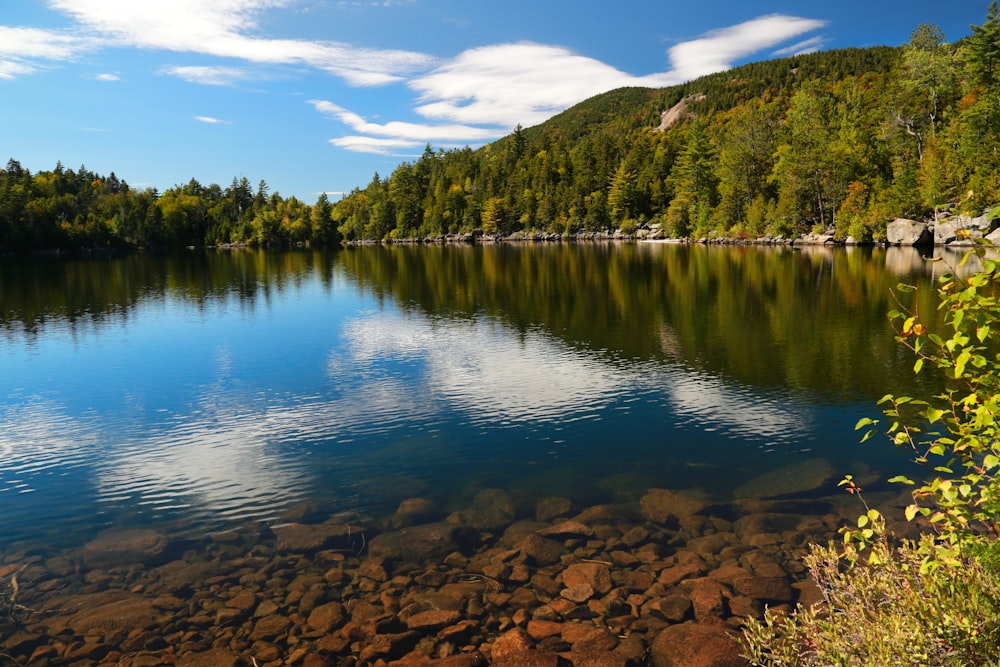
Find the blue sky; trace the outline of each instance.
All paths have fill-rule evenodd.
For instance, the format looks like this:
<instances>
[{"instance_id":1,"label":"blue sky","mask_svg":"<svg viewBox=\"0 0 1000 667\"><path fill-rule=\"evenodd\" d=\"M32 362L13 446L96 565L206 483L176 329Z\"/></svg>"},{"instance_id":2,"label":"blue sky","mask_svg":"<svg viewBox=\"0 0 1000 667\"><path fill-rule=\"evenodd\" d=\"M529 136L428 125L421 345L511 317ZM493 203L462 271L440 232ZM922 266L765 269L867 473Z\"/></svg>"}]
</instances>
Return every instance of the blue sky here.
<instances>
[{"instance_id":1,"label":"blue sky","mask_svg":"<svg viewBox=\"0 0 1000 667\"><path fill-rule=\"evenodd\" d=\"M375 171L387 176L398 163L419 156L425 144L445 148L480 145L508 133L517 123L529 127L594 94L625 85L666 86L741 63L821 49L904 43L919 23L936 23L952 42L968 34L970 24L985 20L987 0L841 0L837 2L746 2L734 0L593 2L561 0L458 1L454 0L3 0L0 10L0 161L12 156L33 171L53 168L58 160L73 170L82 164L103 175L112 171L135 187L165 188L194 179L226 186L235 176L267 181L272 190L313 203L320 192L339 193L367 183Z\"/></svg>"}]
</instances>

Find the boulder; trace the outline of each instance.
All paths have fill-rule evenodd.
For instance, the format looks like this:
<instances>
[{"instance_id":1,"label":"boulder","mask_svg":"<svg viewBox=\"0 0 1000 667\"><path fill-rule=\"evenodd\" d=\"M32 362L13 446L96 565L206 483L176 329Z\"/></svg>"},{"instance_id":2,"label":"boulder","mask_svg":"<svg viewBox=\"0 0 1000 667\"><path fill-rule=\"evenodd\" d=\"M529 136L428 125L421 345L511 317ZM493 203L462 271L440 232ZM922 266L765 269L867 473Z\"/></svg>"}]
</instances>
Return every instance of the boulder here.
<instances>
[{"instance_id":1,"label":"boulder","mask_svg":"<svg viewBox=\"0 0 1000 667\"><path fill-rule=\"evenodd\" d=\"M651 662L654 667L745 667L750 663L741 656L742 648L738 639L723 626L709 623L687 622L668 627L659 633L651 646L650 653Z\"/></svg>"},{"instance_id":2,"label":"boulder","mask_svg":"<svg viewBox=\"0 0 1000 667\"><path fill-rule=\"evenodd\" d=\"M887 242L891 245L916 246L931 245L934 241L934 236L926 223L902 218L897 218L887 225Z\"/></svg>"},{"instance_id":3,"label":"boulder","mask_svg":"<svg viewBox=\"0 0 1000 667\"><path fill-rule=\"evenodd\" d=\"M428 522L440 518L441 513L440 509L435 502L429 499L416 497L403 500L397 509L395 514L390 520L392 527L397 528Z\"/></svg>"},{"instance_id":4,"label":"boulder","mask_svg":"<svg viewBox=\"0 0 1000 667\"><path fill-rule=\"evenodd\" d=\"M406 528L376 536L369 543L369 552L371 556L415 562L437 561L452 552L467 549L478 540L478 533L473 528L447 523L434 523Z\"/></svg>"},{"instance_id":5,"label":"boulder","mask_svg":"<svg viewBox=\"0 0 1000 667\"><path fill-rule=\"evenodd\" d=\"M834 477L836 470L826 459L816 458L793 464L756 476L733 491L736 498L765 498L782 496L814 490L820 488Z\"/></svg>"},{"instance_id":6,"label":"boulder","mask_svg":"<svg viewBox=\"0 0 1000 667\"><path fill-rule=\"evenodd\" d=\"M640 500L640 504L643 517L650 521L660 524L674 523L679 519L692 516L705 508L708 504L693 494L675 492L665 489L654 488L649 490L645 496Z\"/></svg>"},{"instance_id":7,"label":"boulder","mask_svg":"<svg viewBox=\"0 0 1000 667\"><path fill-rule=\"evenodd\" d=\"M83 553L84 560L88 566L108 566L154 562L162 556L168 545L168 540L164 535L149 529L115 530L103 532L85 546Z\"/></svg>"},{"instance_id":8,"label":"boulder","mask_svg":"<svg viewBox=\"0 0 1000 667\"><path fill-rule=\"evenodd\" d=\"M593 590L602 595L609 593L612 587L609 568L605 565L600 563L586 562L569 565L563 572L563 582L565 586L572 587L582 584L589 585Z\"/></svg>"},{"instance_id":9,"label":"boulder","mask_svg":"<svg viewBox=\"0 0 1000 667\"><path fill-rule=\"evenodd\" d=\"M365 531L361 528L344 525L289 523L271 528L276 537L276 546L279 552L288 553L309 553L336 546L349 548L352 537L359 536Z\"/></svg>"},{"instance_id":10,"label":"boulder","mask_svg":"<svg viewBox=\"0 0 1000 667\"><path fill-rule=\"evenodd\" d=\"M471 526L477 529L485 531L495 531L500 530L511 524L514 520L516 513L514 501L506 491L499 489L485 489L476 494L471 509L458 511L452 514L448 519L451 523Z\"/></svg>"},{"instance_id":11,"label":"boulder","mask_svg":"<svg viewBox=\"0 0 1000 667\"><path fill-rule=\"evenodd\" d=\"M241 663L237 656L232 653L228 650L223 648L214 648L204 652L191 652L181 655L176 664L179 667L235 667Z\"/></svg>"}]
</instances>

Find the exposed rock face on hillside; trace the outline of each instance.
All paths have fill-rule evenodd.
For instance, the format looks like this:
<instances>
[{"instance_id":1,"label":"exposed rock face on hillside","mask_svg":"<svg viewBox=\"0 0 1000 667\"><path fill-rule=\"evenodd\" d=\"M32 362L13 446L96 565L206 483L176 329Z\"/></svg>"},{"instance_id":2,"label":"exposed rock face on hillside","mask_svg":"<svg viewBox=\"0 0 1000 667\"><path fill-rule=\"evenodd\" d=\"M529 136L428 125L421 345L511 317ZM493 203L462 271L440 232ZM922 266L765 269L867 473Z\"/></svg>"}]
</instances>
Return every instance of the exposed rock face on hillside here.
<instances>
[{"instance_id":1,"label":"exposed rock face on hillside","mask_svg":"<svg viewBox=\"0 0 1000 667\"><path fill-rule=\"evenodd\" d=\"M653 132L663 132L684 118L691 115L688 109L690 104L704 101L707 97L701 93L695 93L685 97L668 110L661 113L661 121L659 126Z\"/></svg>"}]
</instances>

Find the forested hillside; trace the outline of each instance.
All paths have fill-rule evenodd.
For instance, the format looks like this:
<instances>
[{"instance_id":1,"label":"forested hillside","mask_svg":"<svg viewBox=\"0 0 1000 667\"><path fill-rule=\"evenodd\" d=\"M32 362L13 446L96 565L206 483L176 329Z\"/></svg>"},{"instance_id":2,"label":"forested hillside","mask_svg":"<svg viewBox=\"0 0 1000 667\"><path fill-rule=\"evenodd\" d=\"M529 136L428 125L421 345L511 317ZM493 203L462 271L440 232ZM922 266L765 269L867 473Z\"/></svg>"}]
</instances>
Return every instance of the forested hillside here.
<instances>
[{"instance_id":1,"label":"forested hillside","mask_svg":"<svg viewBox=\"0 0 1000 667\"><path fill-rule=\"evenodd\" d=\"M177 246L228 243L261 244L419 238L477 231L494 235L534 230L564 234L657 225L673 237L790 235L833 228L840 239L850 235L860 242L882 239L887 222L896 216L929 217L948 203L973 214L1000 202L1000 13L993 3L983 24L958 43L949 43L936 26L918 25L906 46L831 51L751 64L668 89L620 89L592 98L534 128L517 128L510 136L478 149L432 150L359 188L334 204L323 196L312 206L236 179L227 188L190 181L161 192L133 189L116 177L61 168L32 174L13 159L0 172L0 250L118 246ZM674 108L674 123L661 123L661 113Z\"/></svg>"},{"instance_id":2,"label":"forested hillside","mask_svg":"<svg viewBox=\"0 0 1000 667\"><path fill-rule=\"evenodd\" d=\"M333 218L346 239L412 238L475 230L505 235L520 230L571 233L659 224L670 236L793 234L834 228L838 237L867 241L883 239L887 222L896 216L928 217L948 202L973 213L1000 202L1000 16L992 4L986 22L960 43L950 44L935 26L918 26L904 47L839 50L755 63L663 90L621 89L595 97L531 129L518 128L512 135L476 151L425 152L419 160L401 165L386 178L378 176L334 206ZM684 101L678 122L661 128L661 114Z\"/></svg>"}]
</instances>

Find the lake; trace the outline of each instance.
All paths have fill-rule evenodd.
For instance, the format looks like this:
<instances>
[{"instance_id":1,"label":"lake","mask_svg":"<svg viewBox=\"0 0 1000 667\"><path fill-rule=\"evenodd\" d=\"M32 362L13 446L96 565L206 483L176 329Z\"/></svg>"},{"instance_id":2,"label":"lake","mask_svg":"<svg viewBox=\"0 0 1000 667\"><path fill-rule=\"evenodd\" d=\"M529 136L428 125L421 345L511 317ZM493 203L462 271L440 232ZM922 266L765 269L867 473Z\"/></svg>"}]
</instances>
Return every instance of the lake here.
<instances>
[{"instance_id":1,"label":"lake","mask_svg":"<svg viewBox=\"0 0 1000 667\"><path fill-rule=\"evenodd\" d=\"M636 508L650 489L684 491L721 506L741 497L830 498L844 473L864 478L873 493L887 492L883 479L906 468L905 456L877 438L862 446L853 425L863 416L877 416L876 400L887 392L930 392L912 376L912 357L895 342L886 313L896 306L890 290L901 281L917 284L921 312L934 310L933 271L912 249L750 247L616 243L468 246L363 246L334 251L202 251L88 259L1 262L0 267L0 533L9 575L19 563L69 558L107 532L145 529L185 547L188 561L225 531L317 524L339 515L370 526L391 526L401 502L419 498L457 521L489 491L510 500L508 522L485 528L484 542L549 498L567 499L575 511L599 505Z\"/></svg>"}]
</instances>

